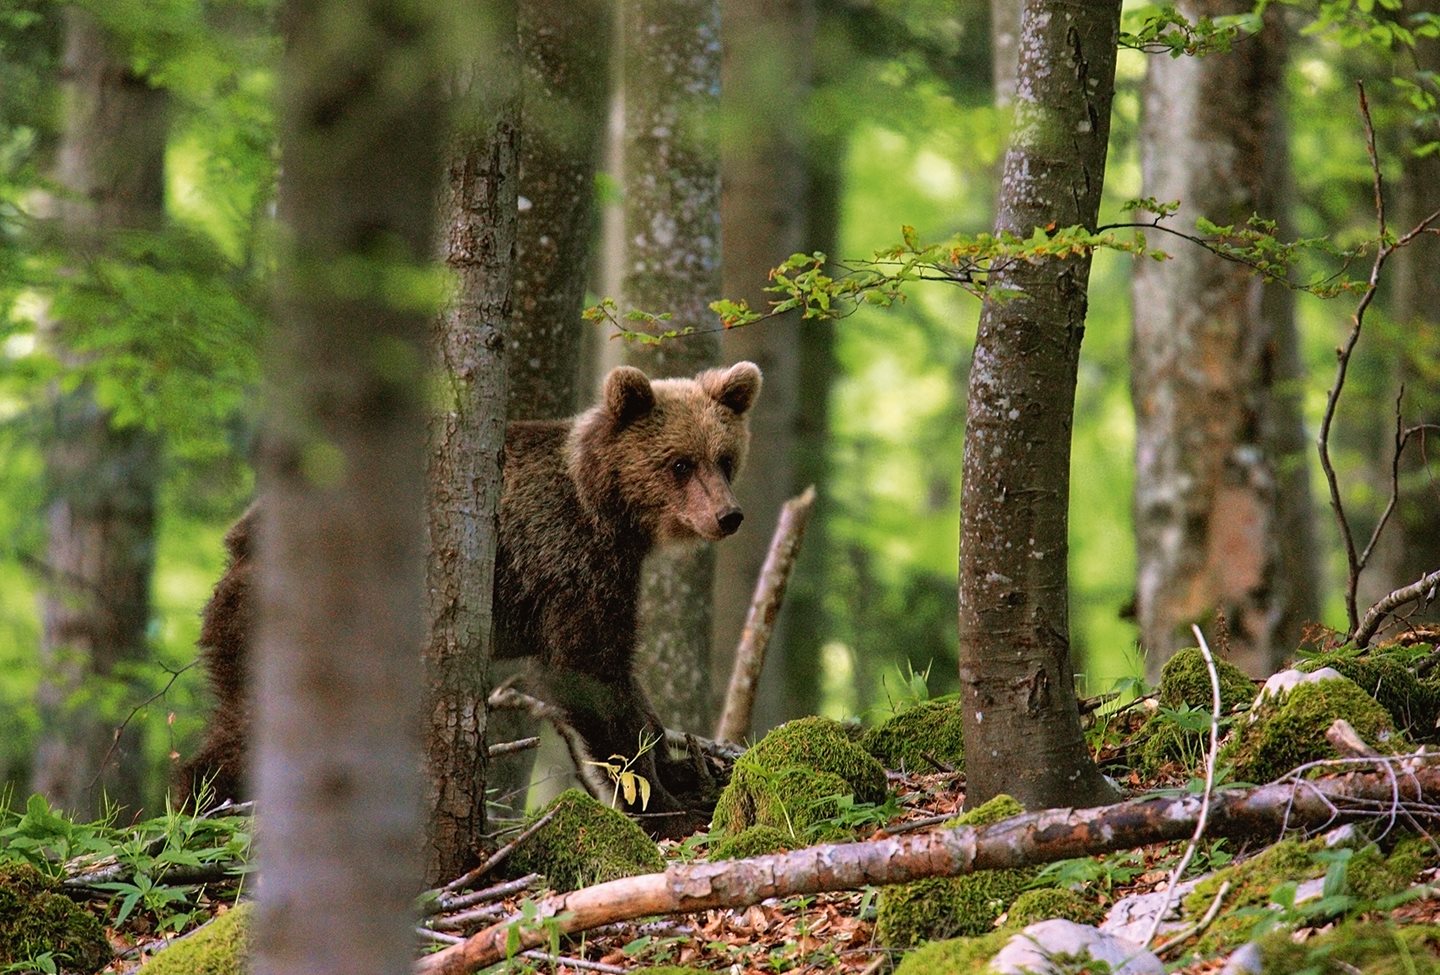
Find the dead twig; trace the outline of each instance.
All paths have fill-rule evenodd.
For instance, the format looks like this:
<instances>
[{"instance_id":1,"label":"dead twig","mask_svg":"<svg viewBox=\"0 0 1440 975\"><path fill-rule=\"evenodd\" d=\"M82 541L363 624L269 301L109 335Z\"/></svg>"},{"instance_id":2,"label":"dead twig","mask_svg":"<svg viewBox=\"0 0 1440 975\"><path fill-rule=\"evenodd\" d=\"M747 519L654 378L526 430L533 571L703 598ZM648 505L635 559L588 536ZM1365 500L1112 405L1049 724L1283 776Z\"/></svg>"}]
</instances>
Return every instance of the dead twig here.
<instances>
[{"instance_id":1,"label":"dead twig","mask_svg":"<svg viewBox=\"0 0 1440 975\"><path fill-rule=\"evenodd\" d=\"M558 812L558 808L550 810L525 829L513 840L501 847L480 865L440 888L443 893L452 893L466 888L480 878L485 876L501 864L521 845L528 840L551 821Z\"/></svg>"},{"instance_id":2,"label":"dead twig","mask_svg":"<svg viewBox=\"0 0 1440 975\"><path fill-rule=\"evenodd\" d=\"M1330 435L1351 359L1364 325L1365 316L1376 295L1384 265L1391 255L1428 231L1440 218L1440 210L1432 213L1403 235L1389 242L1385 206L1383 179L1376 148L1374 128L1363 83L1356 83L1366 138L1366 146L1371 166L1374 201L1378 229L1376 251L1366 285L1351 319L1351 328L1343 345L1336 349L1337 365L1335 380L1328 394L1317 439L1317 449L1329 492L1330 503L1339 527L1347 558L1347 580L1345 597L1349 635L1354 636L1360 627L1357 599L1358 582L1373 547L1373 542L1362 552L1358 550L1352 529L1341 500L1337 476L1329 448Z\"/></svg>"},{"instance_id":3,"label":"dead twig","mask_svg":"<svg viewBox=\"0 0 1440 975\"><path fill-rule=\"evenodd\" d=\"M487 747L487 758L493 758L523 751L537 747L540 742L539 736L532 736L512 741L496 743Z\"/></svg>"},{"instance_id":4,"label":"dead twig","mask_svg":"<svg viewBox=\"0 0 1440 975\"><path fill-rule=\"evenodd\" d=\"M1194 831L1180 860L1171 872L1165 901L1156 913L1151 929L1143 943L1147 945L1154 941L1165 915L1168 911L1179 881L1192 859L1207 826L1214 789L1215 768L1219 744L1219 727L1222 705L1219 679L1212 653L1198 625L1191 625L1208 672L1212 693L1212 705L1204 789Z\"/></svg>"},{"instance_id":5,"label":"dead twig","mask_svg":"<svg viewBox=\"0 0 1440 975\"><path fill-rule=\"evenodd\" d=\"M1195 923L1188 926L1152 949L1156 957L1162 957L1166 952L1205 930L1218 914L1224 898L1232 886L1229 880L1222 883L1206 913ZM1168 902L1165 909L1168 911Z\"/></svg>"},{"instance_id":6,"label":"dead twig","mask_svg":"<svg viewBox=\"0 0 1440 975\"><path fill-rule=\"evenodd\" d=\"M1440 595L1440 568L1409 585L1389 593L1373 605L1353 631L1353 640L1361 647L1367 646L1370 640L1383 622L1394 610L1409 603L1419 601L1428 604Z\"/></svg>"},{"instance_id":7,"label":"dead twig","mask_svg":"<svg viewBox=\"0 0 1440 975\"><path fill-rule=\"evenodd\" d=\"M460 895L439 895L425 901L423 911L426 915L456 911L500 900L530 889L543 878L537 873L530 873L517 879Z\"/></svg>"},{"instance_id":8,"label":"dead twig","mask_svg":"<svg viewBox=\"0 0 1440 975\"><path fill-rule=\"evenodd\" d=\"M758 579L738 646L721 716L715 730L717 741L740 742L749 734L756 687L763 667L765 654L816 496L815 488L811 484L800 495L785 502L781 510L773 537Z\"/></svg>"}]
</instances>

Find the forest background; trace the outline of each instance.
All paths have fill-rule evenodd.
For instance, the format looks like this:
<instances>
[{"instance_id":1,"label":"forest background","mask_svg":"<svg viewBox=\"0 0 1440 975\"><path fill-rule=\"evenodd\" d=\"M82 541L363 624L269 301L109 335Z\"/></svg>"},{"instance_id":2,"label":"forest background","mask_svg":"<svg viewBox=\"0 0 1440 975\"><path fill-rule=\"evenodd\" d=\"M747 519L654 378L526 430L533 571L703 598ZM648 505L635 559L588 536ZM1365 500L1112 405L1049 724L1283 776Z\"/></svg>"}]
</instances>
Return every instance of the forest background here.
<instances>
[{"instance_id":1,"label":"forest background","mask_svg":"<svg viewBox=\"0 0 1440 975\"><path fill-rule=\"evenodd\" d=\"M37 237L35 218L62 123L60 5L8 4L0 9L0 301L0 781L24 796L55 713L82 711L144 739L143 795L153 802L169 778L173 755L191 751L204 716L203 674L191 667L201 608L222 566L221 534L250 498L265 296L274 270L270 220L275 181L275 70L279 41L271 3L126 0L94 5L97 17L125 39L134 68L170 98L164 148L166 229L132 240L134 252L101 268L96 287L62 289L70 243ZM808 711L846 717L957 689L955 594L964 396L980 304L958 287L920 283L892 308L861 307L840 323L761 322L750 329L808 330L822 354L821 392L791 390L805 406L801 449L819 457L821 503L802 560L756 730ZM836 2L817 4L811 91L775 107L815 147L816 184L829 192L808 198L812 226L833 222L832 256L863 259L900 241L902 224L926 241L989 227L1006 134L991 74L990 9L982 3ZM43 596L54 580L49 554L47 446L57 438L55 393L90 386L114 428L134 431L151 444L158 503L145 654L104 677L54 689L56 670L42 654ZM1399 187L1434 118L1434 76L1416 68L1412 49L1382 27L1434 11L1357 3L1288 11L1283 83L1289 132L1289 214L1294 234L1353 245L1375 232L1371 176L1353 82L1368 81L1383 167ZM1135 418L1131 392L1131 255L1097 251L1075 413L1070 532L1071 642L1084 693L1104 693L1147 669L1132 608L1136 585ZM1412 376L1407 420L1432 419L1440 376L1438 309L1416 320L1394 312L1388 282L1357 355L1333 442L1345 498L1363 538L1385 502L1396 375ZM1169 55L1126 48L1120 54L1102 221L1120 219L1120 203L1141 196L1141 94L1147 59ZM1304 373L1299 395L1313 440L1354 300L1300 296L1295 307ZM1324 482L1311 454L1321 620L1343 627L1345 554L1323 504ZM85 322L75 358L55 354L43 333L58 294L64 318ZM576 325L590 330L582 401L620 343L605 343L602 324ZM1398 523L1390 529L1430 568L1440 565L1440 535ZM613 259L601 245L590 279L593 301L610 293ZM610 216L620 207L621 179L602 173L594 189ZM1367 588L1377 594L1414 579L1377 564ZM725 118L720 140L744 140L745 119ZM746 482L767 478L762 452ZM1421 259L1440 278L1432 241ZM1301 263L1297 280L1327 271ZM1434 480L1423 469L1408 476L1421 486ZM744 530L762 535L770 526L754 519ZM733 634L739 619L716 619Z\"/></svg>"}]
</instances>

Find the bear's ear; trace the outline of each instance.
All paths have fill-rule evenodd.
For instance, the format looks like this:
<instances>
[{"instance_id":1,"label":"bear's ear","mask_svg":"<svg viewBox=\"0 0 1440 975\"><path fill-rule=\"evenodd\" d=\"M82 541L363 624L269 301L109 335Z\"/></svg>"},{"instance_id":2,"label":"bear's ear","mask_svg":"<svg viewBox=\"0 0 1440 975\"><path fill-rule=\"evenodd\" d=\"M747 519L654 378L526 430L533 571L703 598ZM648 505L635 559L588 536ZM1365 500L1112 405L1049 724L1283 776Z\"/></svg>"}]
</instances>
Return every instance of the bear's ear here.
<instances>
[{"instance_id":1,"label":"bear's ear","mask_svg":"<svg viewBox=\"0 0 1440 975\"><path fill-rule=\"evenodd\" d=\"M716 370L707 376L706 391L719 403L737 415L744 415L752 406L761 390L762 376L759 368L753 362L741 361L724 371Z\"/></svg>"},{"instance_id":2,"label":"bear's ear","mask_svg":"<svg viewBox=\"0 0 1440 975\"><path fill-rule=\"evenodd\" d=\"M628 366L620 366L611 371L604 382L604 400L607 410L618 423L625 425L649 413L655 405L654 394L648 377L639 369Z\"/></svg>"}]
</instances>

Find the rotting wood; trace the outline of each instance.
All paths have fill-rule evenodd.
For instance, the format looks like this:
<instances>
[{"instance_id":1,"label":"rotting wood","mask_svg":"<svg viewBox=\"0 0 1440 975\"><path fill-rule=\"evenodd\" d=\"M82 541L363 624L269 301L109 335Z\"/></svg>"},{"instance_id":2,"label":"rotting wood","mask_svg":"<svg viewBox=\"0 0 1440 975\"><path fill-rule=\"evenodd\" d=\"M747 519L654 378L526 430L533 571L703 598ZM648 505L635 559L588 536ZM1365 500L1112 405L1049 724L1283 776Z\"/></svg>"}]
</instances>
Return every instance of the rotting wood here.
<instances>
[{"instance_id":1,"label":"rotting wood","mask_svg":"<svg viewBox=\"0 0 1440 975\"><path fill-rule=\"evenodd\" d=\"M1048 810L1019 816L985 828L958 827L854 843L826 845L749 859L714 863L672 864L665 872L622 879L544 899L537 914L548 921L518 928L520 950L544 943L556 929L567 935L635 917L748 906L772 897L795 896L1039 864L1190 838L1201 807L1200 796L1140 798L1101 808ZM1394 815L1409 823L1440 821L1440 766L1404 772L1394 763L1377 772L1354 772L1312 781L1294 778L1264 786L1216 793L1211 800L1207 838L1277 837L1287 829L1318 830L1346 822ZM503 960L510 930L519 920L513 916L459 943L418 961L417 975L462 975Z\"/></svg>"},{"instance_id":2,"label":"rotting wood","mask_svg":"<svg viewBox=\"0 0 1440 975\"><path fill-rule=\"evenodd\" d=\"M722 742L740 742L749 734L756 690L766 653L816 496L814 485L810 485L800 495L785 502L781 510L773 537L758 579L738 646L721 717L714 732L716 740Z\"/></svg>"}]
</instances>

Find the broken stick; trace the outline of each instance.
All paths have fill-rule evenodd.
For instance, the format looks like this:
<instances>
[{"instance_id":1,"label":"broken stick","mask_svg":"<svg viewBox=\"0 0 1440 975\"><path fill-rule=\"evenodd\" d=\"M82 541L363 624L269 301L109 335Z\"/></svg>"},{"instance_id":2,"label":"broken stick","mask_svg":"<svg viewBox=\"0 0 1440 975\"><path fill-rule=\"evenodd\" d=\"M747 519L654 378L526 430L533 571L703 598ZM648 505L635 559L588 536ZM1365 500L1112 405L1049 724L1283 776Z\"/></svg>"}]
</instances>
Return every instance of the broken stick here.
<instances>
[{"instance_id":1,"label":"broken stick","mask_svg":"<svg viewBox=\"0 0 1440 975\"><path fill-rule=\"evenodd\" d=\"M737 649L722 714L716 728L715 739L722 742L741 742L749 734L756 689L776 620L816 495L814 486L810 485L798 496L789 500L783 505L771 543L759 577Z\"/></svg>"}]
</instances>

